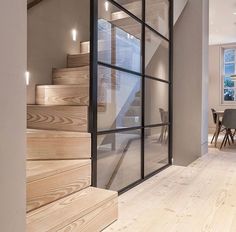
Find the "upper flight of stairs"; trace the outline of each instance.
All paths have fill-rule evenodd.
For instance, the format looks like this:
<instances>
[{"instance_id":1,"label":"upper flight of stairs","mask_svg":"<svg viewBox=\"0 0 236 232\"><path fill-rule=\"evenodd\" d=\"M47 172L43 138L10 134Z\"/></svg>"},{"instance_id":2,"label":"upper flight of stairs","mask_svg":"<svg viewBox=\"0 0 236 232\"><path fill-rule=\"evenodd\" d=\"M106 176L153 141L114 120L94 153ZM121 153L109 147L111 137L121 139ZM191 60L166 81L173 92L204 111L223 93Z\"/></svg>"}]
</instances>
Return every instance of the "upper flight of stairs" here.
<instances>
[{"instance_id":1,"label":"upper flight of stairs","mask_svg":"<svg viewBox=\"0 0 236 232\"><path fill-rule=\"evenodd\" d=\"M117 193L115 192L91 187L91 136L88 132L89 83L89 52L84 54L68 55L68 68L58 68L52 70L52 81L53 85L40 85L36 86L36 105L27 105L27 181L27 232L52 232L56 231L97 232L102 230L116 220L118 216ZM99 103L100 110L106 109Z\"/></svg>"}]
</instances>

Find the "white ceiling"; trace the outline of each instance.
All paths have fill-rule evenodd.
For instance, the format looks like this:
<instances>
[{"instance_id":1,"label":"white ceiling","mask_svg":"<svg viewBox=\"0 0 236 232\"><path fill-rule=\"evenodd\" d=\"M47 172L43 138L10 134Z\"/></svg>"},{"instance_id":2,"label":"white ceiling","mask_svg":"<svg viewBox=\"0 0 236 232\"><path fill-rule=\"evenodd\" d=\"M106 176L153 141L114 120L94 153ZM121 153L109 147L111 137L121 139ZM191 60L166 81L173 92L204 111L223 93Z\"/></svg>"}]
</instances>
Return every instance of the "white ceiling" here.
<instances>
[{"instance_id":1,"label":"white ceiling","mask_svg":"<svg viewBox=\"0 0 236 232\"><path fill-rule=\"evenodd\" d=\"M236 42L236 16L232 13L236 13L236 0L210 0L210 10L209 23L210 39L209 37L210 44L223 44L232 43Z\"/></svg>"}]
</instances>

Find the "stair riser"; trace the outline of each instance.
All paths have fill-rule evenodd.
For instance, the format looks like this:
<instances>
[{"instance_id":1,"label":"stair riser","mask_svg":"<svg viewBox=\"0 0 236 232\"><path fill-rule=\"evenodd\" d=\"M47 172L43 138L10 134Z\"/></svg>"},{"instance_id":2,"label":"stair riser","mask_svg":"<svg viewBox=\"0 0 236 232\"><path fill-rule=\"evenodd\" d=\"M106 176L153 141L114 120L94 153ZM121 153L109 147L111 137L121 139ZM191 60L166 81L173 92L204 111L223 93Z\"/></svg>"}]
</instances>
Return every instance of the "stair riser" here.
<instances>
[{"instance_id":1,"label":"stair riser","mask_svg":"<svg viewBox=\"0 0 236 232\"><path fill-rule=\"evenodd\" d=\"M56 85L75 85L73 84L84 85L85 84L89 85L89 66L85 66L85 67L69 69L54 69L52 74L53 78L53 84Z\"/></svg>"},{"instance_id":2,"label":"stair riser","mask_svg":"<svg viewBox=\"0 0 236 232\"><path fill-rule=\"evenodd\" d=\"M68 87L59 87L55 88L54 86L38 86L36 89L36 104L41 105L88 105L89 103L89 87L86 85L78 87L72 86Z\"/></svg>"},{"instance_id":3,"label":"stair riser","mask_svg":"<svg viewBox=\"0 0 236 232\"><path fill-rule=\"evenodd\" d=\"M80 46L80 49L81 53L90 53L90 42L82 42ZM106 43L104 41L100 40L98 42L98 51L102 51L106 50Z\"/></svg>"},{"instance_id":4,"label":"stair riser","mask_svg":"<svg viewBox=\"0 0 236 232\"><path fill-rule=\"evenodd\" d=\"M90 55L87 53L83 54L73 55L68 55L67 60L67 67L70 68L80 67L84 66L88 66L90 62Z\"/></svg>"},{"instance_id":5,"label":"stair riser","mask_svg":"<svg viewBox=\"0 0 236 232\"><path fill-rule=\"evenodd\" d=\"M88 132L88 107L84 106L45 106L27 105L27 128L32 129L54 130L71 131Z\"/></svg>"},{"instance_id":6,"label":"stair riser","mask_svg":"<svg viewBox=\"0 0 236 232\"><path fill-rule=\"evenodd\" d=\"M123 122L123 126L128 127L136 127L141 125L141 119L140 117L134 118L136 117L124 117Z\"/></svg>"},{"instance_id":7,"label":"stair riser","mask_svg":"<svg viewBox=\"0 0 236 232\"><path fill-rule=\"evenodd\" d=\"M40 160L73 159L82 159L91 158L91 138L78 138L72 137L66 138L62 138L44 137L46 138L38 137L28 137L27 140L27 159L30 160Z\"/></svg>"},{"instance_id":8,"label":"stair riser","mask_svg":"<svg viewBox=\"0 0 236 232\"><path fill-rule=\"evenodd\" d=\"M48 177L35 181L27 183L27 212L38 208L42 206L64 197L72 193L83 189L91 185L91 165L87 165L82 167L68 171L59 173L59 174Z\"/></svg>"},{"instance_id":9,"label":"stair riser","mask_svg":"<svg viewBox=\"0 0 236 232\"><path fill-rule=\"evenodd\" d=\"M62 229L58 230L58 232L87 232L97 232L101 231L115 221L118 217L118 202L117 198L106 203L97 209L89 213L82 218L84 219L80 219L67 226Z\"/></svg>"},{"instance_id":10,"label":"stair riser","mask_svg":"<svg viewBox=\"0 0 236 232\"><path fill-rule=\"evenodd\" d=\"M141 114L141 107L140 106L134 107L136 106L131 106L126 115L127 116L139 116L140 118Z\"/></svg>"}]
</instances>

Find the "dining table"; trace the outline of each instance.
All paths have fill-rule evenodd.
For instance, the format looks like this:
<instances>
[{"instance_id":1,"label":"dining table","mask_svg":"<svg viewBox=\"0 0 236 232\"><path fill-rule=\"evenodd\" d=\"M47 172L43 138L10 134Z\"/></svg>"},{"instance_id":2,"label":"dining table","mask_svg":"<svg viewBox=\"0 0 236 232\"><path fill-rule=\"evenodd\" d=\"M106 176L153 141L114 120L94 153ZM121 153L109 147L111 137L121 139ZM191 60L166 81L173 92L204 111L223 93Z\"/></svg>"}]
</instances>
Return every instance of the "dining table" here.
<instances>
[{"instance_id":1,"label":"dining table","mask_svg":"<svg viewBox=\"0 0 236 232\"><path fill-rule=\"evenodd\" d=\"M220 119L223 118L224 114L224 111L217 111L213 112L216 114L216 133L214 143L215 148L217 145L218 135L219 137L220 131Z\"/></svg>"}]
</instances>

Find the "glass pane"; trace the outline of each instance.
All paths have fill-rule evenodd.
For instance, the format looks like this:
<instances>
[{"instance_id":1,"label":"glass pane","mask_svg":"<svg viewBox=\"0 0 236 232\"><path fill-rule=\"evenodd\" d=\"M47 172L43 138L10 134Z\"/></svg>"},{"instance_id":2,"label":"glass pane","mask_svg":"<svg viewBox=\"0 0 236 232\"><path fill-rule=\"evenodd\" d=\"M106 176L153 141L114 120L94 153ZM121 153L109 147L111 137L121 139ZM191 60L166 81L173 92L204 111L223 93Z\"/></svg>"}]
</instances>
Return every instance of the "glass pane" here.
<instances>
[{"instance_id":1,"label":"glass pane","mask_svg":"<svg viewBox=\"0 0 236 232\"><path fill-rule=\"evenodd\" d=\"M126 132L101 135L98 136L98 158L97 169L98 187L103 188L115 190L120 190L125 187L133 183L141 178L141 173L140 169L141 165L141 155L140 130L134 130Z\"/></svg>"},{"instance_id":2,"label":"glass pane","mask_svg":"<svg viewBox=\"0 0 236 232\"><path fill-rule=\"evenodd\" d=\"M224 87L234 87L234 81L233 80L230 76L226 77L228 76L224 77Z\"/></svg>"},{"instance_id":3,"label":"glass pane","mask_svg":"<svg viewBox=\"0 0 236 232\"><path fill-rule=\"evenodd\" d=\"M98 28L98 45L104 45L99 47L98 60L102 62L115 65L132 71L141 72L141 40L140 42L141 34L141 24L126 14L124 13L126 16L124 19L114 20L111 19L111 13L107 12L101 9L99 13ZM118 9L110 3L109 4L114 11ZM103 7L104 1L100 0L99 2Z\"/></svg>"},{"instance_id":4,"label":"glass pane","mask_svg":"<svg viewBox=\"0 0 236 232\"><path fill-rule=\"evenodd\" d=\"M141 93L140 95L141 87L141 77L135 75L101 66L99 66L98 77L98 105L100 106L98 109L98 130L108 130L112 129L130 127L141 126Z\"/></svg>"},{"instance_id":5,"label":"glass pane","mask_svg":"<svg viewBox=\"0 0 236 232\"><path fill-rule=\"evenodd\" d=\"M147 175L159 169L168 164L168 126L164 126L160 127L150 128L145 129L145 175Z\"/></svg>"},{"instance_id":6,"label":"glass pane","mask_svg":"<svg viewBox=\"0 0 236 232\"><path fill-rule=\"evenodd\" d=\"M169 37L169 1L167 0L146 0L146 23L148 24L157 31L161 34L167 38Z\"/></svg>"},{"instance_id":7,"label":"glass pane","mask_svg":"<svg viewBox=\"0 0 236 232\"><path fill-rule=\"evenodd\" d=\"M168 99L169 84L147 78L145 80L145 125L152 125L164 123L168 123L168 107L169 109L168 103L169 97Z\"/></svg>"},{"instance_id":8,"label":"glass pane","mask_svg":"<svg viewBox=\"0 0 236 232\"><path fill-rule=\"evenodd\" d=\"M234 101L235 99L235 90L233 89L224 89L224 101Z\"/></svg>"},{"instance_id":9,"label":"glass pane","mask_svg":"<svg viewBox=\"0 0 236 232\"><path fill-rule=\"evenodd\" d=\"M227 62L234 62L235 60L235 50L233 49L226 49L224 52L224 61Z\"/></svg>"},{"instance_id":10,"label":"glass pane","mask_svg":"<svg viewBox=\"0 0 236 232\"><path fill-rule=\"evenodd\" d=\"M164 40L155 33L154 33L148 29L146 29L145 48L145 74L149 76L156 77L160 79L167 80L169 80L169 44L168 42Z\"/></svg>"},{"instance_id":11,"label":"glass pane","mask_svg":"<svg viewBox=\"0 0 236 232\"><path fill-rule=\"evenodd\" d=\"M114 1L118 3L130 12L141 19L142 17L142 0L116 0ZM115 19L120 19L124 17L123 12L121 11L114 11L112 14L112 18Z\"/></svg>"},{"instance_id":12,"label":"glass pane","mask_svg":"<svg viewBox=\"0 0 236 232\"><path fill-rule=\"evenodd\" d=\"M230 64L225 64L225 74L227 75L231 75L235 73L235 64L233 63L228 63Z\"/></svg>"}]
</instances>

